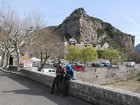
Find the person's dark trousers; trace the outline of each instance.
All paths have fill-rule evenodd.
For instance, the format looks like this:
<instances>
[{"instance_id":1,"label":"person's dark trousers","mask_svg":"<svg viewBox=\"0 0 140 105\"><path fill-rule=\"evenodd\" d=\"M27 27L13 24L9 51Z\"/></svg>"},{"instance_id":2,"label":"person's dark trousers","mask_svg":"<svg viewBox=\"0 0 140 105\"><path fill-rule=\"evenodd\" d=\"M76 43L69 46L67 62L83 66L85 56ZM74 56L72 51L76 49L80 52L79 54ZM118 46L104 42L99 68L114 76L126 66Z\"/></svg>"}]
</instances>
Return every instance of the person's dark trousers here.
<instances>
[{"instance_id":1,"label":"person's dark trousers","mask_svg":"<svg viewBox=\"0 0 140 105\"><path fill-rule=\"evenodd\" d=\"M55 86L56 84L57 92L58 93L60 89L59 90L60 86L59 87L60 82L64 81L63 80L63 75L57 75L54 79L52 86L51 93L52 95L54 92Z\"/></svg>"},{"instance_id":2,"label":"person's dark trousers","mask_svg":"<svg viewBox=\"0 0 140 105\"><path fill-rule=\"evenodd\" d=\"M67 95L68 93L70 80L65 79L64 81L63 88L63 92L62 97Z\"/></svg>"}]
</instances>

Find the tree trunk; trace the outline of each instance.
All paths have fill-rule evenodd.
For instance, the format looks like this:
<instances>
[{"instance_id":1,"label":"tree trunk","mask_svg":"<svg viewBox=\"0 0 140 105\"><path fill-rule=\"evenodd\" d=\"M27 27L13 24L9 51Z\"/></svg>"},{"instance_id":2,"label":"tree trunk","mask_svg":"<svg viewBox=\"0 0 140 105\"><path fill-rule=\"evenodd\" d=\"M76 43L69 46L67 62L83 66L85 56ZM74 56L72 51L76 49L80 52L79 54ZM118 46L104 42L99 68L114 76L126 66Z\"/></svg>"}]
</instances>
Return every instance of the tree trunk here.
<instances>
[{"instance_id":1,"label":"tree trunk","mask_svg":"<svg viewBox=\"0 0 140 105\"><path fill-rule=\"evenodd\" d=\"M19 65L20 66L19 64L20 54L19 48L18 47L16 51L17 55L17 71L21 70L20 69Z\"/></svg>"},{"instance_id":2,"label":"tree trunk","mask_svg":"<svg viewBox=\"0 0 140 105\"><path fill-rule=\"evenodd\" d=\"M84 61L84 67L86 67L86 61Z\"/></svg>"},{"instance_id":3,"label":"tree trunk","mask_svg":"<svg viewBox=\"0 0 140 105\"><path fill-rule=\"evenodd\" d=\"M1 62L1 67L3 67L4 63L5 52L3 52Z\"/></svg>"},{"instance_id":4,"label":"tree trunk","mask_svg":"<svg viewBox=\"0 0 140 105\"><path fill-rule=\"evenodd\" d=\"M1 66L5 69L9 67L9 59L10 55L9 51L6 51L4 55L3 62L3 66Z\"/></svg>"},{"instance_id":5,"label":"tree trunk","mask_svg":"<svg viewBox=\"0 0 140 105\"><path fill-rule=\"evenodd\" d=\"M50 56L51 55L48 56L47 54L45 58L43 63L42 61L40 68L39 66L38 72L39 70L40 72L42 68L43 69L45 64L47 60Z\"/></svg>"},{"instance_id":6,"label":"tree trunk","mask_svg":"<svg viewBox=\"0 0 140 105\"><path fill-rule=\"evenodd\" d=\"M40 55L41 53L41 66L43 62L43 60L42 49Z\"/></svg>"}]
</instances>

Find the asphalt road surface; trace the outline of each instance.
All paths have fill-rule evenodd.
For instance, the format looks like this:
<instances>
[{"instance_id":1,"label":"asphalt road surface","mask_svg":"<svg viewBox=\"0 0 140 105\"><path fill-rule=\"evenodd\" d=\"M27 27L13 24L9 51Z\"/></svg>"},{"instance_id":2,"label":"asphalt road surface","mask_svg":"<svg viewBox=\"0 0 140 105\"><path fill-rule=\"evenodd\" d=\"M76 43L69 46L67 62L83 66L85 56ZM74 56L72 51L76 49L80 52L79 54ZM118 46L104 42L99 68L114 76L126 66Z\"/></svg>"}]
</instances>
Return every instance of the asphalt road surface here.
<instances>
[{"instance_id":1,"label":"asphalt road surface","mask_svg":"<svg viewBox=\"0 0 140 105\"><path fill-rule=\"evenodd\" d=\"M43 85L28 79L20 76L18 75L7 73L3 73L5 72L0 71L0 105L91 105L91 104L84 101L83 101L71 96L63 97L57 94L50 94L50 88L47 87Z\"/></svg>"}]
</instances>

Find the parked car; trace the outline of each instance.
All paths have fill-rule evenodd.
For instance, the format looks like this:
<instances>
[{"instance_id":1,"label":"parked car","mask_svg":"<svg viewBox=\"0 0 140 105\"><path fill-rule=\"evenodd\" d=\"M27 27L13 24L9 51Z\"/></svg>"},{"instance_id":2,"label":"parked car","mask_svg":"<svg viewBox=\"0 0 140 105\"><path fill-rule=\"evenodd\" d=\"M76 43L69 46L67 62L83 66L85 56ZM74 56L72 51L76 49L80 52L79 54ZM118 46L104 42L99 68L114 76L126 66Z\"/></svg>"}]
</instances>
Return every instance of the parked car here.
<instances>
[{"instance_id":1,"label":"parked car","mask_svg":"<svg viewBox=\"0 0 140 105\"><path fill-rule=\"evenodd\" d=\"M81 71L85 70L85 67L80 65L74 65L73 68L75 71Z\"/></svg>"},{"instance_id":2,"label":"parked car","mask_svg":"<svg viewBox=\"0 0 140 105\"><path fill-rule=\"evenodd\" d=\"M81 62L74 62L70 65L74 66L76 65L83 66L85 65Z\"/></svg>"},{"instance_id":3,"label":"parked car","mask_svg":"<svg viewBox=\"0 0 140 105\"><path fill-rule=\"evenodd\" d=\"M110 63L101 63L105 66L103 67L112 67L112 64Z\"/></svg>"},{"instance_id":4,"label":"parked car","mask_svg":"<svg viewBox=\"0 0 140 105\"><path fill-rule=\"evenodd\" d=\"M57 67L58 63L59 62L54 62L53 66L56 67Z\"/></svg>"},{"instance_id":5,"label":"parked car","mask_svg":"<svg viewBox=\"0 0 140 105\"><path fill-rule=\"evenodd\" d=\"M136 62L127 62L126 65L128 67L134 67L135 63Z\"/></svg>"},{"instance_id":6,"label":"parked car","mask_svg":"<svg viewBox=\"0 0 140 105\"><path fill-rule=\"evenodd\" d=\"M43 73L51 75L55 75L55 69L51 68L45 68L41 70L42 73L43 71Z\"/></svg>"},{"instance_id":7,"label":"parked car","mask_svg":"<svg viewBox=\"0 0 140 105\"><path fill-rule=\"evenodd\" d=\"M92 63L91 65L94 67L100 67L100 63Z\"/></svg>"}]
</instances>

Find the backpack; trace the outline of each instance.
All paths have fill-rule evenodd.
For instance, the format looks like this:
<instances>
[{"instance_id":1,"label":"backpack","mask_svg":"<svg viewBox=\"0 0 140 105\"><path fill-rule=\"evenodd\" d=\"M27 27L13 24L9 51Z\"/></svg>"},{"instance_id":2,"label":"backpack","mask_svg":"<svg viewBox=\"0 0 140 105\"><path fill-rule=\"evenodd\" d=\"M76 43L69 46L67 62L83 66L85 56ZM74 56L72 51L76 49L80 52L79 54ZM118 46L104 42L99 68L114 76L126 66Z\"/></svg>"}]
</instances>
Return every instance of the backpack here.
<instances>
[{"instance_id":1,"label":"backpack","mask_svg":"<svg viewBox=\"0 0 140 105\"><path fill-rule=\"evenodd\" d=\"M70 80L73 76L74 75L73 68L69 65L71 64L67 64L66 67L66 73L65 78L66 80Z\"/></svg>"}]
</instances>

